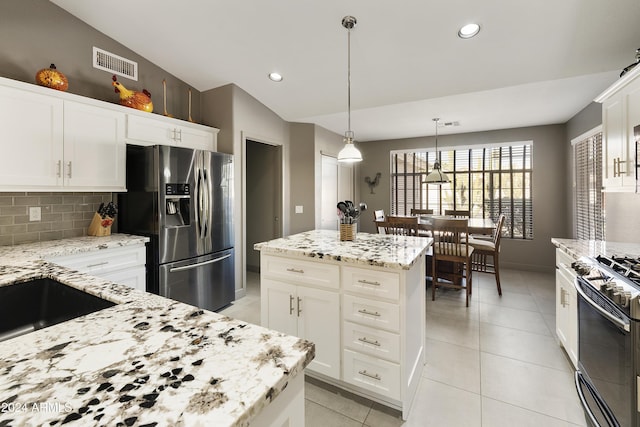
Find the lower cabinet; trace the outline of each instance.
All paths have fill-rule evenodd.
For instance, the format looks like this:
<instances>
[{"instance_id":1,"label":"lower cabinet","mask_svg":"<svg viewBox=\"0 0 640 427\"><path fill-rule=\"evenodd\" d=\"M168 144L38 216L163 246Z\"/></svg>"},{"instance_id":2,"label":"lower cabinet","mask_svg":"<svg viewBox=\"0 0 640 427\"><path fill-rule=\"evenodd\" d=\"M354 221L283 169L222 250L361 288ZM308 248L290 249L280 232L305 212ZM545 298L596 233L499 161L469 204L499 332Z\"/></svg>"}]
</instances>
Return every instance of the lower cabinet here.
<instances>
[{"instance_id":1,"label":"lower cabinet","mask_svg":"<svg viewBox=\"0 0 640 427\"><path fill-rule=\"evenodd\" d=\"M556 248L556 334L560 343L564 348L574 366L577 370L578 356L578 323L577 292L574 285L575 271L570 267L573 260L569 255Z\"/></svg>"},{"instance_id":2,"label":"lower cabinet","mask_svg":"<svg viewBox=\"0 0 640 427\"><path fill-rule=\"evenodd\" d=\"M425 308L424 257L409 270L378 267L355 266L335 261L310 261L309 258L267 254L261 253L261 321L263 326L313 341L317 354L306 370L308 374L331 384L402 411L406 420L420 379L424 363L425 321Z\"/></svg>"},{"instance_id":3,"label":"lower cabinet","mask_svg":"<svg viewBox=\"0 0 640 427\"><path fill-rule=\"evenodd\" d=\"M46 260L48 261L111 281L144 291L146 290L146 286L145 282L146 274L145 266L146 262L146 249L144 244L106 249L101 249L97 251L50 258Z\"/></svg>"},{"instance_id":4,"label":"lower cabinet","mask_svg":"<svg viewBox=\"0 0 640 427\"><path fill-rule=\"evenodd\" d=\"M340 372L340 346L339 335L335 333L340 329L340 298L337 292L313 288L302 285L291 284L265 279L261 281L263 326L305 339L314 342L316 347L316 355L309 368L333 378L339 378Z\"/></svg>"}]
</instances>

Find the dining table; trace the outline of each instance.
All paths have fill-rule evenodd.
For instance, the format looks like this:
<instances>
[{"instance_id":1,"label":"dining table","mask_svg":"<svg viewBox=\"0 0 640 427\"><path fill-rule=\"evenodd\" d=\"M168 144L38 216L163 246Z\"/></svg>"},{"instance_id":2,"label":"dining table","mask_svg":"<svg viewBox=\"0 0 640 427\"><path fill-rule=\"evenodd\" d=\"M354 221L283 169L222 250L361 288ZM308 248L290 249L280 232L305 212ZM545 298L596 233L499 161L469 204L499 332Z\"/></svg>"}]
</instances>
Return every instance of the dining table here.
<instances>
[{"instance_id":1,"label":"dining table","mask_svg":"<svg viewBox=\"0 0 640 427\"><path fill-rule=\"evenodd\" d=\"M468 218L468 230L469 234L484 235L492 235L496 227L496 223L490 218ZM434 219L439 218L455 218L451 216L439 215L420 215L418 218L418 229L423 230L432 231L433 229Z\"/></svg>"}]
</instances>

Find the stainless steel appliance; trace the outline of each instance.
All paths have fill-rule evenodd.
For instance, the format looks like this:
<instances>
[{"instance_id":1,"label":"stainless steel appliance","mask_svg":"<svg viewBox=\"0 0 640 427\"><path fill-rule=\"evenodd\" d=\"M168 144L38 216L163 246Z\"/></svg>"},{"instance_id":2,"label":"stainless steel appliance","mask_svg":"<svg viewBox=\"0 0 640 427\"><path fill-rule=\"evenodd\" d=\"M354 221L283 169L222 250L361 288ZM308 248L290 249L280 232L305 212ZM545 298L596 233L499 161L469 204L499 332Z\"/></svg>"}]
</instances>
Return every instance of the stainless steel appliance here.
<instances>
[{"instance_id":1,"label":"stainless steel appliance","mask_svg":"<svg viewBox=\"0 0 640 427\"><path fill-rule=\"evenodd\" d=\"M638 391L640 377L640 260L631 258L614 256L600 256L595 258L583 257L572 266L579 273L575 280L578 298L578 369L575 374L576 387L589 426L640 426L640 404Z\"/></svg>"},{"instance_id":2,"label":"stainless steel appliance","mask_svg":"<svg viewBox=\"0 0 640 427\"><path fill-rule=\"evenodd\" d=\"M147 255L147 291L213 311L220 309L234 300L235 293L234 274L233 221L233 163L231 155L192 149L157 145L144 147L127 145L127 193L118 194L119 211L118 216L118 231L151 237Z\"/></svg>"}]
</instances>

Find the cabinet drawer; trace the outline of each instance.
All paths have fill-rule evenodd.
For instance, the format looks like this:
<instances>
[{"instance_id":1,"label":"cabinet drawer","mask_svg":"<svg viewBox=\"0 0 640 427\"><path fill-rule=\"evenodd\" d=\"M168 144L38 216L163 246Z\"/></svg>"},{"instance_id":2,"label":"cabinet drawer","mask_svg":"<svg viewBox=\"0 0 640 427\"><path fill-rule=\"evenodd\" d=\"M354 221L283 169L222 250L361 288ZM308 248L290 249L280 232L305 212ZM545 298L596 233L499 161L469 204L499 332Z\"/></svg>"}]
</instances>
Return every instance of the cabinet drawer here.
<instances>
[{"instance_id":1,"label":"cabinet drawer","mask_svg":"<svg viewBox=\"0 0 640 427\"><path fill-rule=\"evenodd\" d=\"M343 374L344 381L390 398L400 400L401 378L400 365L382 360L346 349L343 354L344 369Z\"/></svg>"},{"instance_id":2,"label":"cabinet drawer","mask_svg":"<svg viewBox=\"0 0 640 427\"><path fill-rule=\"evenodd\" d=\"M360 294L367 296L374 296L397 301L399 297L399 274L390 272L351 267L343 267L343 281L345 290Z\"/></svg>"},{"instance_id":3,"label":"cabinet drawer","mask_svg":"<svg viewBox=\"0 0 640 427\"><path fill-rule=\"evenodd\" d=\"M563 266L566 268L571 268L571 264L575 261L575 259L565 252L559 249L556 249L556 265L559 266Z\"/></svg>"},{"instance_id":4,"label":"cabinet drawer","mask_svg":"<svg viewBox=\"0 0 640 427\"><path fill-rule=\"evenodd\" d=\"M335 265L281 257L267 256L261 256L261 272L265 277L283 279L289 281L335 289L339 289L340 281L339 266Z\"/></svg>"},{"instance_id":5,"label":"cabinet drawer","mask_svg":"<svg viewBox=\"0 0 640 427\"><path fill-rule=\"evenodd\" d=\"M400 336L397 334L346 321L343 324L343 346L372 356L386 359L395 362L400 362Z\"/></svg>"},{"instance_id":6,"label":"cabinet drawer","mask_svg":"<svg viewBox=\"0 0 640 427\"><path fill-rule=\"evenodd\" d=\"M144 266L146 262L146 250L144 246L137 246L113 249L105 249L83 254L77 254L61 257L47 259L57 264L70 268L72 268L84 273L105 273L137 266Z\"/></svg>"},{"instance_id":7,"label":"cabinet drawer","mask_svg":"<svg viewBox=\"0 0 640 427\"><path fill-rule=\"evenodd\" d=\"M343 297L343 319L376 328L381 328L395 332L399 332L400 320L400 313L399 306L395 304L372 300L344 294Z\"/></svg>"}]
</instances>

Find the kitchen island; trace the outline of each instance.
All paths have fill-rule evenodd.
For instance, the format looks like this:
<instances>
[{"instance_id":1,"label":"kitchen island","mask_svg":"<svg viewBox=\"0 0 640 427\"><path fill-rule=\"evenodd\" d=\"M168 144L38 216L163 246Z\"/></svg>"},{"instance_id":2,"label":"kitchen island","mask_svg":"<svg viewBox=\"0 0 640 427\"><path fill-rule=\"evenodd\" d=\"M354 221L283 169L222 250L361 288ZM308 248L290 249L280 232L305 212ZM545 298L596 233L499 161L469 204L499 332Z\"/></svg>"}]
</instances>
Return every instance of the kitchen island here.
<instances>
[{"instance_id":1,"label":"kitchen island","mask_svg":"<svg viewBox=\"0 0 640 427\"><path fill-rule=\"evenodd\" d=\"M48 278L115 303L114 306L15 338L0 342L0 426L45 425L208 426L282 425L288 413L304 424L304 369L314 357L314 345L307 341L105 280L60 266L41 259L140 243L138 236L115 235L96 238L90 237L12 247L0 247L0 287L17 285L33 279Z\"/></svg>"},{"instance_id":2,"label":"kitchen island","mask_svg":"<svg viewBox=\"0 0 640 427\"><path fill-rule=\"evenodd\" d=\"M407 419L425 361L425 252L432 243L432 238L358 233L354 241L340 241L338 232L331 230L313 230L257 244L253 247L261 252L261 322L263 326L307 339L316 344L316 355L306 371L311 376L401 411L403 418Z\"/></svg>"}]
</instances>

